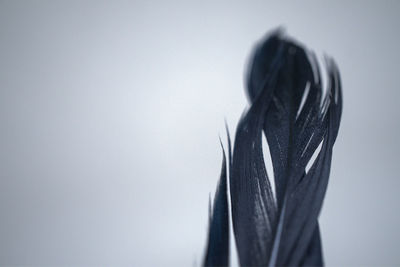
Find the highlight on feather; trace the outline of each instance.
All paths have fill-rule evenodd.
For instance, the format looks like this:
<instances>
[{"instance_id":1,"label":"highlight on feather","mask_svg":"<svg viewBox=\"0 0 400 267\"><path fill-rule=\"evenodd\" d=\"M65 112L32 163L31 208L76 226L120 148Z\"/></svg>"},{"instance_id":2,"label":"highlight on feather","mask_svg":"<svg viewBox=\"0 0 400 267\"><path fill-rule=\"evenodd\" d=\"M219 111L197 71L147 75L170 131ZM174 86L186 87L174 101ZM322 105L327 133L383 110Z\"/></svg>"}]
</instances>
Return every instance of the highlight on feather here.
<instances>
[{"instance_id":1,"label":"highlight on feather","mask_svg":"<svg viewBox=\"0 0 400 267\"><path fill-rule=\"evenodd\" d=\"M225 155L220 181L216 195L211 219L207 250L204 266L227 266L229 253L229 218L226 217L230 207L234 234L240 265L248 266L323 266L323 260L318 219L327 187L332 156L332 149L338 133L342 108L342 95L338 68L332 59L326 58L327 85L324 92L320 69L315 56L302 45L284 35L281 30L277 30L259 42L254 50L247 77L246 88L250 103L250 107L241 118L236 129L232 158L229 150L229 178L231 207L226 206L226 176ZM274 175L275 187L273 191L265 166L262 147L262 138L264 134L269 147ZM315 153L315 161L310 161Z\"/></svg>"}]
</instances>

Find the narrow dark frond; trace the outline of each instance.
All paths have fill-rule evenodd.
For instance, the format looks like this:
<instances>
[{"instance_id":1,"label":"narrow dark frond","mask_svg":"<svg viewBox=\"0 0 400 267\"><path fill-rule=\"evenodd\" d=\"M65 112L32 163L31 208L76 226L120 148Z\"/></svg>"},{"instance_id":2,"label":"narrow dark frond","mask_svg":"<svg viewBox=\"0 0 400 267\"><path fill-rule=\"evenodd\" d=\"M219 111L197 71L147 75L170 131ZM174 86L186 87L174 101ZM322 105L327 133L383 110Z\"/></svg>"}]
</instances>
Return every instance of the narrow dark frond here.
<instances>
[{"instance_id":1,"label":"narrow dark frond","mask_svg":"<svg viewBox=\"0 0 400 267\"><path fill-rule=\"evenodd\" d=\"M300 262L300 266L323 266L324 264L322 254L322 250L320 232L318 224L317 226L314 230L313 236L311 241L303 258Z\"/></svg>"},{"instance_id":2,"label":"narrow dark frond","mask_svg":"<svg viewBox=\"0 0 400 267\"><path fill-rule=\"evenodd\" d=\"M223 159L220 178L216 193L215 194L214 202L212 211L210 215L210 220L208 242L204 262L204 266L228 266L229 262L229 217L227 193L227 184L226 161L225 153L223 150Z\"/></svg>"},{"instance_id":3,"label":"narrow dark frond","mask_svg":"<svg viewBox=\"0 0 400 267\"><path fill-rule=\"evenodd\" d=\"M230 172L230 188L232 208L232 215L233 225L240 262L244 266L265 265L268 263L269 253L273 240L273 233L276 222L277 207L273 195L271 186L269 182L264 162L262 148L262 128L264 124L264 116L271 102L273 90L277 83L277 76L282 67L282 56L279 52L279 47L277 53L274 53L274 57L271 61L271 71L272 75L258 83L266 89L258 92L253 104L245 115L241 120L237 128L234 146L232 164Z\"/></svg>"}]
</instances>

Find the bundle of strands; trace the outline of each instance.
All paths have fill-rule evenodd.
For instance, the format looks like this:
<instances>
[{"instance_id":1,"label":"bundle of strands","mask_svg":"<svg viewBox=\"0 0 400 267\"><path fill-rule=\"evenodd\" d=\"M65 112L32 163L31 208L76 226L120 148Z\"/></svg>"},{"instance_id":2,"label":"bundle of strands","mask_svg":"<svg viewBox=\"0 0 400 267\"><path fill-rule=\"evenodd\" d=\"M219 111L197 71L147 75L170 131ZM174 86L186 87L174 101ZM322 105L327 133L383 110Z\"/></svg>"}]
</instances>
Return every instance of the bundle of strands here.
<instances>
[{"instance_id":1,"label":"bundle of strands","mask_svg":"<svg viewBox=\"0 0 400 267\"><path fill-rule=\"evenodd\" d=\"M238 124L232 152L228 133L228 158L229 182L227 175L226 162L224 153L221 175L210 215L209 235L204 262L204 266L229 266L229 214L231 214L234 234L240 266L323 266L323 261L318 216L321 209L329 178L333 146L338 133L342 107L342 95L338 68L332 59L326 58L327 82L323 89L319 66L314 54L286 36L281 31L276 31L260 42L254 50L251 63L248 70L247 89L250 105ZM270 152L274 175L273 182L269 179L265 165L262 144L263 133L265 135ZM228 200L228 182L230 186L230 206ZM310 162L315 152L315 161Z\"/></svg>"}]
</instances>

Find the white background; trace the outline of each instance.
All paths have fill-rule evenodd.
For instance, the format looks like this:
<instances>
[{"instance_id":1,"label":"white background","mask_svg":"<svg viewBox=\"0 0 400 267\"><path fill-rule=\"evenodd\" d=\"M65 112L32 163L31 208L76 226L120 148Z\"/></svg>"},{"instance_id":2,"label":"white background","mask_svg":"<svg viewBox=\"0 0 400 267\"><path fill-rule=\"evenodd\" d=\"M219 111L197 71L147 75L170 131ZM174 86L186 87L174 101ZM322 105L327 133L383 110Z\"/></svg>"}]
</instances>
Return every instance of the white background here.
<instances>
[{"instance_id":1,"label":"white background","mask_svg":"<svg viewBox=\"0 0 400 267\"><path fill-rule=\"evenodd\" d=\"M69 265L198 266L202 260L207 231L209 193L213 194L220 173L221 153L218 136L224 137L224 117L233 132L247 101L243 86L245 66L254 43L268 31L280 25L285 26L288 33L322 55L326 53L333 56L339 65L343 81L344 105L342 124L335 147L330 182L320 221L326 265L400 265L399 178L399 72L400 68L399 1L272 2L260 1L141 1L1 1L0 5L0 264Z\"/></svg>"}]
</instances>

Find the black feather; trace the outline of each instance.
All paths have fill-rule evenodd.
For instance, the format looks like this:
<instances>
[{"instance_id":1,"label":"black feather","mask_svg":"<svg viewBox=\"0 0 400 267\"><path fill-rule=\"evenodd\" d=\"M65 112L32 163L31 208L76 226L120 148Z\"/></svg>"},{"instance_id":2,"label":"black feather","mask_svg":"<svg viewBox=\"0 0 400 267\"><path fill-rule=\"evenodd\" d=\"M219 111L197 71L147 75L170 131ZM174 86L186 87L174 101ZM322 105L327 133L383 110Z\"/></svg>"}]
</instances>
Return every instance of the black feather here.
<instances>
[{"instance_id":1,"label":"black feather","mask_svg":"<svg viewBox=\"0 0 400 267\"><path fill-rule=\"evenodd\" d=\"M206 249L206 253L204 261L204 266L227 266L229 262L229 217L227 193L227 184L226 163L226 159L224 149L223 151L223 161L222 165L220 178L214 200L213 208L209 218L210 223L209 227L208 244Z\"/></svg>"},{"instance_id":2,"label":"black feather","mask_svg":"<svg viewBox=\"0 0 400 267\"><path fill-rule=\"evenodd\" d=\"M238 124L230 168L230 190L233 227L240 263L244 266L322 266L323 262L320 233L318 223L318 217L327 187L332 156L332 150L339 128L342 106L342 99L339 72L333 60L327 58L326 63L328 78L326 92L324 98L320 71L315 56L301 45L285 36L279 31L275 31L257 45L248 71L247 90L251 105ZM270 150L275 179L275 197L265 167L262 148L262 134L265 134ZM309 171L306 173L306 167L319 145L321 148Z\"/></svg>"}]
</instances>

